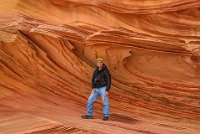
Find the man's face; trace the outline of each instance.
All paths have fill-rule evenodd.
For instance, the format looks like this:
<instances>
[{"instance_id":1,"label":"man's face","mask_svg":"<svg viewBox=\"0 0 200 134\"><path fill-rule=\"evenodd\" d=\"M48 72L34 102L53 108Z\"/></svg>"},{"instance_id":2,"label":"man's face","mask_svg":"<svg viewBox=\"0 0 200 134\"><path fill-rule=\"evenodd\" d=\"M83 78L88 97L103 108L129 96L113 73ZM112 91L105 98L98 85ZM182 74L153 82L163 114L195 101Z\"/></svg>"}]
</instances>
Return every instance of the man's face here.
<instances>
[{"instance_id":1,"label":"man's face","mask_svg":"<svg viewBox=\"0 0 200 134\"><path fill-rule=\"evenodd\" d=\"M101 68L103 64L103 62L101 61L97 61L97 67Z\"/></svg>"}]
</instances>

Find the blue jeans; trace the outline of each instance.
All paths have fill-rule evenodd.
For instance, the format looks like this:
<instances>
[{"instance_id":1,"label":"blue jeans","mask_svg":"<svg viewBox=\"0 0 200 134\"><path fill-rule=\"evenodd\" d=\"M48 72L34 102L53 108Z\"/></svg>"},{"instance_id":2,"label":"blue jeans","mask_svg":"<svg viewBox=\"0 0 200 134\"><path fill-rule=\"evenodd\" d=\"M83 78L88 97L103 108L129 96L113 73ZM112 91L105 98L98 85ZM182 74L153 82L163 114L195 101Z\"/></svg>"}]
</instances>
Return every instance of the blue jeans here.
<instances>
[{"instance_id":1,"label":"blue jeans","mask_svg":"<svg viewBox=\"0 0 200 134\"><path fill-rule=\"evenodd\" d=\"M102 99L103 109L104 117L109 117L110 113L109 106L108 96L104 93L106 93L106 86L105 86L101 88L95 88L95 91L91 93L91 94L88 99L87 108L87 114L90 116L92 116L93 109L93 105L96 100L97 100L100 95Z\"/></svg>"}]
</instances>

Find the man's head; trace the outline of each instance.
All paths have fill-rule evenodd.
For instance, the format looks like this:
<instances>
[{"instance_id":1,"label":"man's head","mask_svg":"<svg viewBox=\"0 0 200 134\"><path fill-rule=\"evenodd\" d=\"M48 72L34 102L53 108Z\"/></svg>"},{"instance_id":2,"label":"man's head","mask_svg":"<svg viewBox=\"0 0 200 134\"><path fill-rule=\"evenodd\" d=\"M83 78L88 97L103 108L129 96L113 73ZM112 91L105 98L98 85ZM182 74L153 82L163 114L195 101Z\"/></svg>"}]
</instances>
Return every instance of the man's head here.
<instances>
[{"instance_id":1,"label":"man's head","mask_svg":"<svg viewBox=\"0 0 200 134\"><path fill-rule=\"evenodd\" d=\"M103 62L103 58L98 57L96 60L97 66L97 67L102 68Z\"/></svg>"}]
</instances>

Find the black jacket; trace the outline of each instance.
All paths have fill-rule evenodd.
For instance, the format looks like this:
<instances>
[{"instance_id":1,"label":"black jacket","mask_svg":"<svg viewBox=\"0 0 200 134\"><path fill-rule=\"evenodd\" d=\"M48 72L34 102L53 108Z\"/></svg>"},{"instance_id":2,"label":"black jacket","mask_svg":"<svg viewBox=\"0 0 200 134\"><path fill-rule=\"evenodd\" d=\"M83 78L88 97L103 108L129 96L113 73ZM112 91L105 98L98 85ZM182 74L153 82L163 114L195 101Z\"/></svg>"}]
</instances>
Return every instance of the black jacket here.
<instances>
[{"instance_id":1,"label":"black jacket","mask_svg":"<svg viewBox=\"0 0 200 134\"><path fill-rule=\"evenodd\" d=\"M98 88L106 86L106 91L109 91L111 84L111 76L108 69L107 68L105 64L104 63L101 70L99 70L98 66L96 69L93 74L92 81L92 88Z\"/></svg>"}]
</instances>

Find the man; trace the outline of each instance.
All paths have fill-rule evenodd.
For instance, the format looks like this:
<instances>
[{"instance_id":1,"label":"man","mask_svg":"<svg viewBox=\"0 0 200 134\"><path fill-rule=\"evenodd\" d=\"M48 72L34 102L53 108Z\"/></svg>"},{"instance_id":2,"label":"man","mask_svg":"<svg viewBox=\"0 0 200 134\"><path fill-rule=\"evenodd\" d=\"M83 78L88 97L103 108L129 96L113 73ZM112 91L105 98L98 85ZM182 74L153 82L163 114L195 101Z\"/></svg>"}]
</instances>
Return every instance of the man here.
<instances>
[{"instance_id":1,"label":"man","mask_svg":"<svg viewBox=\"0 0 200 134\"><path fill-rule=\"evenodd\" d=\"M102 99L103 108L103 111L104 115L103 120L108 120L109 118L110 113L109 106L108 96L108 92L110 88L111 82L111 77L109 71L104 63L102 58L97 58L96 62L97 66L96 69L93 74L92 81L92 92L89 97L88 99L87 108L87 115L83 115L82 118L85 119L92 119L93 117L93 105L94 103L98 98L100 95Z\"/></svg>"}]
</instances>

